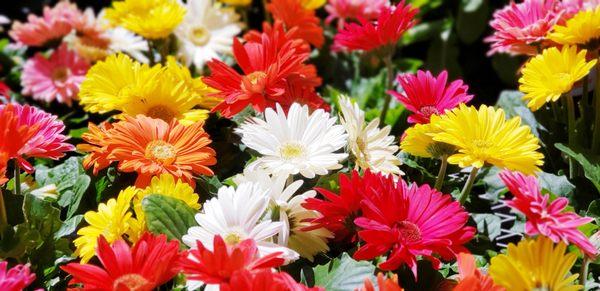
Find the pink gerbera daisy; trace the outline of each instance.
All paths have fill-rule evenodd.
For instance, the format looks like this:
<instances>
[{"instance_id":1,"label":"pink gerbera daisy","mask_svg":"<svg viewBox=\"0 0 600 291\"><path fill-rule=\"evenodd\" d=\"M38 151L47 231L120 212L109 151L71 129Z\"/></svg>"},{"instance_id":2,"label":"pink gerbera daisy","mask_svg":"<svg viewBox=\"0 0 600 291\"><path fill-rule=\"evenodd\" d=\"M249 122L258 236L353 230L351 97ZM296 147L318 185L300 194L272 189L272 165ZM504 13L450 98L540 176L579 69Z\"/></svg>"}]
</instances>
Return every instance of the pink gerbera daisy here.
<instances>
[{"instance_id":1,"label":"pink gerbera daisy","mask_svg":"<svg viewBox=\"0 0 600 291\"><path fill-rule=\"evenodd\" d=\"M526 218L525 232L529 235L535 235L540 234L545 236L557 243L561 241L574 244L589 256L594 256L599 252L589 240L577 227L581 226L594 220L589 217L581 217L572 211L564 211L569 202L567 198L563 197L559 197L550 202L550 194L542 195L537 179L533 176L527 176L517 172L503 171L499 176L513 195L513 199L505 202L505 204L523 214Z\"/></svg>"},{"instance_id":2,"label":"pink gerbera daisy","mask_svg":"<svg viewBox=\"0 0 600 291\"><path fill-rule=\"evenodd\" d=\"M568 19L576 14L581 11L594 9L600 5L600 0L564 0L560 3L562 7L565 11L564 19Z\"/></svg>"},{"instance_id":3,"label":"pink gerbera daisy","mask_svg":"<svg viewBox=\"0 0 600 291\"><path fill-rule=\"evenodd\" d=\"M59 48L58 47L47 60L40 52L26 62L23 68L22 78L23 94L30 95L37 100L48 102L56 100L60 103L64 103L70 106L72 105L72 100L77 97L80 85L84 79L89 67L88 63L74 52L69 50L66 44L62 44Z\"/></svg>"},{"instance_id":4,"label":"pink gerbera daisy","mask_svg":"<svg viewBox=\"0 0 600 291\"><path fill-rule=\"evenodd\" d=\"M402 180L395 182L392 176L385 176L378 174L378 182L384 186L367 188L368 193L361 202L362 216L354 220L355 225L363 229L358 232L359 238L365 242L354 254L354 259L367 260L387 254L387 260L378 266L383 270L395 270L405 263L417 277L417 258L421 257L430 260L434 268L438 269L441 264L438 258L449 260L455 259L458 253L467 251L463 245L472 239L475 232L474 228L466 226L469 215L458 202L452 200L452 196L443 194L425 185L408 184ZM388 189L384 191L378 191L378 189Z\"/></svg>"},{"instance_id":5,"label":"pink gerbera daisy","mask_svg":"<svg viewBox=\"0 0 600 291\"><path fill-rule=\"evenodd\" d=\"M26 265L17 265L10 269L7 269L9 263L5 261L0 261L0 290L11 291L18 291L23 290L31 284L35 279L35 274L31 273L29 267Z\"/></svg>"},{"instance_id":6,"label":"pink gerbera daisy","mask_svg":"<svg viewBox=\"0 0 600 291\"><path fill-rule=\"evenodd\" d=\"M365 19L360 19L360 24L356 23L352 23L346 24L342 30L335 36L334 41L333 50L338 51L342 50L351 51L359 50L366 51L370 51L388 46L395 46L405 32L416 24L414 17L418 13L418 9L414 8L403 0L395 6L387 7L387 6L382 9L376 21L373 22Z\"/></svg>"},{"instance_id":7,"label":"pink gerbera daisy","mask_svg":"<svg viewBox=\"0 0 600 291\"><path fill-rule=\"evenodd\" d=\"M467 94L468 86L464 84L462 80L456 80L447 85L448 77L448 72L442 71L436 78L428 71L423 71L419 70L416 74L405 74L397 76L397 81L405 91L401 93L390 91L389 93L396 97L409 110L414 113L407 120L411 123L418 123L422 124L429 123L430 115L443 113L448 109L453 109L461 103L468 103L474 96Z\"/></svg>"},{"instance_id":8,"label":"pink gerbera daisy","mask_svg":"<svg viewBox=\"0 0 600 291\"><path fill-rule=\"evenodd\" d=\"M389 0L329 0L325 8L329 14L326 19L326 23L329 24L338 18L338 28L341 29L344 27L346 20L357 20L361 19L368 20L373 20L377 18L382 10L389 4Z\"/></svg>"},{"instance_id":9,"label":"pink gerbera daisy","mask_svg":"<svg viewBox=\"0 0 600 291\"><path fill-rule=\"evenodd\" d=\"M59 40L63 37L71 32L73 28L73 24L83 15L74 3L72 4L67 1L61 1L52 8L45 6L41 17L31 14L29 15L26 23L15 21L9 34L12 38L23 45L32 46L44 46L50 42Z\"/></svg>"},{"instance_id":10,"label":"pink gerbera daisy","mask_svg":"<svg viewBox=\"0 0 600 291\"><path fill-rule=\"evenodd\" d=\"M495 31L492 35L485 39L485 41L491 43L491 49L487 55L498 53L509 53L515 55L533 55L537 53L538 49L537 45L543 42L546 36L552 29L554 25L560 21L564 12L561 8L559 1L553 0L527 0L518 4L512 2L504 8L495 12L490 25Z\"/></svg>"}]
</instances>

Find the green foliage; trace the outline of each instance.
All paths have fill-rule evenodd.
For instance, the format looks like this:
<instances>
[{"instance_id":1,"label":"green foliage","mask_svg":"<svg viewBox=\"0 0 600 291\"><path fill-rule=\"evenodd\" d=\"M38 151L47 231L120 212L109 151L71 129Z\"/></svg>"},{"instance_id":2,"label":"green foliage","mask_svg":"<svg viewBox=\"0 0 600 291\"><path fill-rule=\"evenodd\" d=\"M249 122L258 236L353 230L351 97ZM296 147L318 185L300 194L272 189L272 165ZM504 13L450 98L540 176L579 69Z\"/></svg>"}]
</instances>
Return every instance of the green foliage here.
<instances>
[{"instance_id":1,"label":"green foliage","mask_svg":"<svg viewBox=\"0 0 600 291\"><path fill-rule=\"evenodd\" d=\"M593 183L596 188L599 193L600 191L600 163L593 163L587 156L582 153L578 153L569 147L559 143L554 145L557 148L568 156L576 161L582 166L584 171L585 177Z\"/></svg>"},{"instance_id":2,"label":"green foliage","mask_svg":"<svg viewBox=\"0 0 600 291\"><path fill-rule=\"evenodd\" d=\"M356 261L350 257L347 253L343 253L341 258L335 258L328 264L324 265L320 265L314 268L315 280L315 285L323 287L329 291L333 291L354 290L363 286L364 279L370 277L374 283L375 280L373 274L375 270L375 266L369 262L365 261Z\"/></svg>"},{"instance_id":3,"label":"green foliage","mask_svg":"<svg viewBox=\"0 0 600 291\"><path fill-rule=\"evenodd\" d=\"M176 239L180 241L183 236L191 226L195 226L196 222L194 218L196 211L187 205L182 201L178 199L158 194L152 194L145 197L142 201L142 208L145 214L147 227L152 232L158 234L165 234L170 239Z\"/></svg>"}]
</instances>

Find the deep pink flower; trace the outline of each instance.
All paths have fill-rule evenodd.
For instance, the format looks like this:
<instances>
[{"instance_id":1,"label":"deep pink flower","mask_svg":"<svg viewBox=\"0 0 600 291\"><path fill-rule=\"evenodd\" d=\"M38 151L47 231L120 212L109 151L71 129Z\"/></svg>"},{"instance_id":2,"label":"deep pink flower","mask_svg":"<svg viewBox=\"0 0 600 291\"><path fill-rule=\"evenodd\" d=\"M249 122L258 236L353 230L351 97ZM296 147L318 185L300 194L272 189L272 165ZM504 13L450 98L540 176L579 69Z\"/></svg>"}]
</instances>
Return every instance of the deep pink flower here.
<instances>
[{"instance_id":1,"label":"deep pink flower","mask_svg":"<svg viewBox=\"0 0 600 291\"><path fill-rule=\"evenodd\" d=\"M35 274L31 273L29 267L26 265L17 265L12 268L7 270L8 262L4 261L0 261L0 290L7 291L19 291L23 290L31 284L35 279Z\"/></svg>"},{"instance_id":2,"label":"deep pink flower","mask_svg":"<svg viewBox=\"0 0 600 291\"><path fill-rule=\"evenodd\" d=\"M361 18L360 23L347 23L344 27L334 38L333 50L337 51L345 50L348 51L360 50L365 51L371 51L388 45L395 46L396 44L407 30L414 26L416 22L414 18L419 10L408 4L403 0L395 6L387 7L382 9L376 21L372 22Z\"/></svg>"},{"instance_id":3,"label":"deep pink flower","mask_svg":"<svg viewBox=\"0 0 600 291\"><path fill-rule=\"evenodd\" d=\"M461 252L467 252L463 244L471 240L475 232L474 228L466 226L469 215L458 202L452 200L450 195L443 194L425 185L408 184L402 180L395 182L392 176L387 177L377 174L379 183L385 186L378 188L389 189L385 191L379 191L375 188L361 201L362 216L354 220L355 225L363 229L358 232L359 238L365 242L354 254L354 259L367 260L387 254L387 260L378 266L383 270L395 270L403 264L407 265L417 278L417 257L422 257L431 261L434 268L438 269L441 263L438 257L447 260L455 259L457 254Z\"/></svg>"},{"instance_id":4,"label":"deep pink flower","mask_svg":"<svg viewBox=\"0 0 600 291\"><path fill-rule=\"evenodd\" d=\"M338 28L341 29L344 27L346 20L357 20L361 19L368 20L373 20L377 18L382 10L389 4L389 0L329 0L325 8L329 14L326 19L326 23L329 24L336 19L338 19Z\"/></svg>"},{"instance_id":5,"label":"deep pink flower","mask_svg":"<svg viewBox=\"0 0 600 291\"><path fill-rule=\"evenodd\" d=\"M49 42L59 40L63 37L71 32L73 28L73 24L77 22L79 18L83 17L81 12L74 3L72 4L67 1L61 1L52 8L45 6L41 17L31 14L29 15L26 23L15 21L9 34L12 38L23 45L32 46L43 46Z\"/></svg>"},{"instance_id":6,"label":"deep pink flower","mask_svg":"<svg viewBox=\"0 0 600 291\"><path fill-rule=\"evenodd\" d=\"M401 93L390 91L389 93L396 97L409 110L414 113L407 120L411 123L429 123L430 115L443 113L447 110L453 109L461 103L468 103L474 96L467 94L468 86L464 84L462 80L456 80L447 85L448 79L448 75L446 71L442 71L436 78L428 71L423 71L419 70L416 74L402 74L397 77L397 81L405 91Z\"/></svg>"},{"instance_id":7,"label":"deep pink flower","mask_svg":"<svg viewBox=\"0 0 600 291\"><path fill-rule=\"evenodd\" d=\"M545 39L546 35L551 31L554 25L560 21L564 12L558 0L527 0L518 4L512 2L504 8L495 12L490 25L495 31L492 35L484 40L492 44L488 55L499 53L509 53L515 55L535 55L538 51L537 44L541 44Z\"/></svg>"},{"instance_id":8,"label":"deep pink flower","mask_svg":"<svg viewBox=\"0 0 600 291\"><path fill-rule=\"evenodd\" d=\"M27 105L15 104L10 105L15 109L18 120L18 126L22 127L35 128L35 133L18 152L17 159L21 168L29 172L33 171L33 166L24 159L29 157L58 159L64 156L66 151L74 151L74 146L65 142L68 138L62 134L65 128L64 124L55 116L34 107ZM0 105L0 110L5 110L6 105Z\"/></svg>"},{"instance_id":9,"label":"deep pink flower","mask_svg":"<svg viewBox=\"0 0 600 291\"><path fill-rule=\"evenodd\" d=\"M584 234L577 228L594 220L589 217L581 217L573 212L565 210L569 203L568 199L564 197L560 197L550 202L550 194L542 195L537 179L533 176L527 176L517 172L503 171L499 176L513 195L513 199L505 202L506 205L523 214L526 218L525 232L529 235L536 235L540 234L545 236L557 243L561 241L574 244L589 256L594 256L599 252Z\"/></svg>"},{"instance_id":10,"label":"deep pink flower","mask_svg":"<svg viewBox=\"0 0 600 291\"><path fill-rule=\"evenodd\" d=\"M72 100L77 97L80 85L84 79L89 67L88 63L75 52L68 49L66 44L62 44L59 48L56 49L48 59L39 53L25 63L23 69L22 78L23 94L30 95L37 100L48 102L56 100L60 103L64 103L70 106L72 105Z\"/></svg>"}]
</instances>

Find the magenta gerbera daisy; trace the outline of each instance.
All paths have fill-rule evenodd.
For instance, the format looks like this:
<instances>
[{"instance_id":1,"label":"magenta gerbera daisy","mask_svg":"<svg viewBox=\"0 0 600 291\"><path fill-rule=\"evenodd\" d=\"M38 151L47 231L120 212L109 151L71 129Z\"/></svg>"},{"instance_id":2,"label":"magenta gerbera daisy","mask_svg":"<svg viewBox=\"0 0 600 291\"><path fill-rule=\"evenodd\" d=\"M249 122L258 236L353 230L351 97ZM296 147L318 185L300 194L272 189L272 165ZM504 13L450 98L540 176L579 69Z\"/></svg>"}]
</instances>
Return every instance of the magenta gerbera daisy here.
<instances>
[{"instance_id":1,"label":"magenta gerbera daisy","mask_svg":"<svg viewBox=\"0 0 600 291\"><path fill-rule=\"evenodd\" d=\"M396 181L390 176L376 175L380 187L371 187L366 190L371 193L365 194L361 204L362 216L353 221L361 229L357 234L364 242L354 255L354 259L367 260L387 254L387 260L378 266L383 270L395 270L405 263L417 277L417 258L421 257L431 261L434 268L438 269L441 264L439 258L446 260L454 260L459 252L467 252L463 245L474 237L475 229L466 225L469 215L459 203L452 200L451 196L437 191L426 185L408 184L402 180Z\"/></svg>"},{"instance_id":2,"label":"magenta gerbera daisy","mask_svg":"<svg viewBox=\"0 0 600 291\"><path fill-rule=\"evenodd\" d=\"M559 197L550 202L550 194L542 195L537 179L533 176L527 176L517 172L503 171L500 175L500 177L514 197L510 200L506 200L505 204L524 215L526 219L525 231L527 235L536 235L540 234L545 236L557 243L562 241L567 244L571 243L577 246L588 255L593 257L599 252L585 235L577 228L594 220L589 217L582 217L571 211L565 211L569 202L567 198L563 197Z\"/></svg>"},{"instance_id":3,"label":"magenta gerbera daisy","mask_svg":"<svg viewBox=\"0 0 600 291\"><path fill-rule=\"evenodd\" d=\"M0 290L15 291L19 290L23 290L31 284L35 279L35 274L31 273L29 267L26 265L17 265L9 269L8 268L8 261L0 261Z\"/></svg>"},{"instance_id":4,"label":"magenta gerbera daisy","mask_svg":"<svg viewBox=\"0 0 600 291\"><path fill-rule=\"evenodd\" d=\"M539 44L546 40L546 35L551 31L554 25L560 21L564 12L560 5L560 2L555 0L526 0L519 4L512 2L504 8L494 13L493 19L489 25L495 30L492 35L485 39L485 41L491 43L491 48L488 54L491 55L497 53L509 53L515 55L533 55L538 53Z\"/></svg>"},{"instance_id":5,"label":"magenta gerbera daisy","mask_svg":"<svg viewBox=\"0 0 600 291\"><path fill-rule=\"evenodd\" d=\"M325 22L329 24L338 18L338 28L342 30L347 20L357 20L361 19L368 20L373 20L377 18L382 10L389 4L389 0L329 0L328 4L324 7L329 14Z\"/></svg>"},{"instance_id":6,"label":"magenta gerbera daisy","mask_svg":"<svg viewBox=\"0 0 600 291\"><path fill-rule=\"evenodd\" d=\"M66 43L57 48L49 58L45 58L42 54L38 53L27 61L24 66L21 81L23 88L23 94L27 95L31 95L34 99L47 102L57 101L71 106L73 99L77 97L80 85L84 78L89 68L89 64L75 52L68 49Z\"/></svg>"},{"instance_id":7,"label":"magenta gerbera daisy","mask_svg":"<svg viewBox=\"0 0 600 291\"><path fill-rule=\"evenodd\" d=\"M461 103L467 103L474 97L468 93L468 86L464 84L462 80L456 80L447 85L448 79L448 72L442 71L436 78L428 71L419 71L415 74L402 74L397 77L397 81L405 91L401 93L390 91L389 93L396 97L409 110L414 113L408 117L408 122L424 124L429 123L430 116L434 114L441 114L448 110L455 108Z\"/></svg>"}]
</instances>

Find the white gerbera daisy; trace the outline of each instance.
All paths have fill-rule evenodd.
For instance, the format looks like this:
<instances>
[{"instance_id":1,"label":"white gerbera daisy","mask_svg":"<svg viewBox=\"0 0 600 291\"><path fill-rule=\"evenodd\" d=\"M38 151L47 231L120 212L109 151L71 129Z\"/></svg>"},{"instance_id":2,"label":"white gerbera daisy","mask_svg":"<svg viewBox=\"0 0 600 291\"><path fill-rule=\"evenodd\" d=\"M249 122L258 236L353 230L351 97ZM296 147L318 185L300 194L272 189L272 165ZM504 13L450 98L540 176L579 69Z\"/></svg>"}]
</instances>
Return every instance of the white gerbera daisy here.
<instances>
[{"instance_id":1,"label":"white gerbera daisy","mask_svg":"<svg viewBox=\"0 0 600 291\"><path fill-rule=\"evenodd\" d=\"M148 44L142 37L122 27L114 27L106 31L106 34L110 40L109 49L110 53L114 53L121 52L125 53L129 55L140 62L144 63L148 63L149 61L146 55L149 49Z\"/></svg>"},{"instance_id":2,"label":"white gerbera daisy","mask_svg":"<svg viewBox=\"0 0 600 291\"><path fill-rule=\"evenodd\" d=\"M257 183L242 183L236 188L224 186L219 189L217 197L206 202L203 206L203 211L195 216L199 226L190 227L187 234L182 237L183 242L191 248L196 248L198 240L208 249L212 250L212 246L215 235L220 235L228 245L234 245L246 239L252 239L256 241L260 254L264 255L275 252L282 252L284 257L289 261L295 260L299 257L297 253L287 248L274 244L271 240L281 229L282 222L274 222L269 219L261 220L265 214L269 204L269 198L266 191Z\"/></svg>"},{"instance_id":3,"label":"white gerbera daisy","mask_svg":"<svg viewBox=\"0 0 600 291\"><path fill-rule=\"evenodd\" d=\"M382 129L379 128L379 119L377 118L366 124L364 111L362 111L356 103L353 103L349 97L343 95L339 97L339 103L341 111L340 121L348 133L348 142L349 150L352 154L355 160L356 168L388 174L400 175L404 173L398 167L401 163L400 159L395 155L399 148L394 142L394 137L389 135L392 127L387 126Z\"/></svg>"},{"instance_id":4,"label":"white gerbera daisy","mask_svg":"<svg viewBox=\"0 0 600 291\"><path fill-rule=\"evenodd\" d=\"M221 4L216 3L212 0L187 0L187 13L182 22L174 32L179 42L179 54L188 66L193 63L197 69L201 70L206 62L214 58L219 59L221 54L230 54L233 43L233 38L239 34L242 29L242 25L239 21L240 17L233 8L222 7Z\"/></svg>"},{"instance_id":5,"label":"white gerbera daisy","mask_svg":"<svg viewBox=\"0 0 600 291\"><path fill-rule=\"evenodd\" d=\"M263 155L248 167L264 169L270 174L285 175L294 175L298 173L307 178L313 178L317 175L326 175L329 170L336 170L342 168L340 162L347 157L347 153L335 153L347 144L347 135L342 125L336 125L336 119L320 108L310 115L308 106L304 106L294 103L289 110L287 116L278 103L276 111L271 108L265 110L265 120L253 118L243 124L236 130L242 137L242 141L245 145Z\"/></svg>"}]
</instances>

